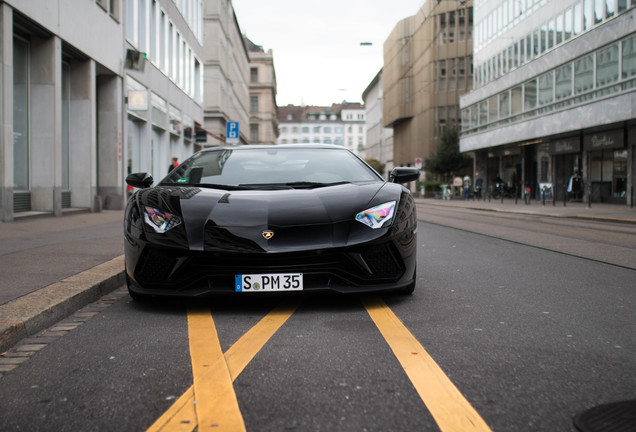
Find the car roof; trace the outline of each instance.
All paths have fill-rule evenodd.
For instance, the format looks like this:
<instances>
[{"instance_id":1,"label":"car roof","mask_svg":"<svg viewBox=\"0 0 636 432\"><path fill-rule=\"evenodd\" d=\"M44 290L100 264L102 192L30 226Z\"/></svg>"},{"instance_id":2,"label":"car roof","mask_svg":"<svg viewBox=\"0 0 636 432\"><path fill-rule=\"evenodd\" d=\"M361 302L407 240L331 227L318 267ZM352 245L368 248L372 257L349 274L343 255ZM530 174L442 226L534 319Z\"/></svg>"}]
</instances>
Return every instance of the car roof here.
<instances>
[{"instance_id":1,"label":"car roof","mask_svg":"<svg viewBox=\"0 0 636 432\"><path fill-rule=\"evenodd\" d=\"M208 147L201 150L202 152L222 150L238 150L261 149L278 149L282 148L291 149L333 149L351 152L350 150L345 147L337 145L321 144L283 144L279 145L228 145L216 147Z\"/></svg>"}]
</instances>

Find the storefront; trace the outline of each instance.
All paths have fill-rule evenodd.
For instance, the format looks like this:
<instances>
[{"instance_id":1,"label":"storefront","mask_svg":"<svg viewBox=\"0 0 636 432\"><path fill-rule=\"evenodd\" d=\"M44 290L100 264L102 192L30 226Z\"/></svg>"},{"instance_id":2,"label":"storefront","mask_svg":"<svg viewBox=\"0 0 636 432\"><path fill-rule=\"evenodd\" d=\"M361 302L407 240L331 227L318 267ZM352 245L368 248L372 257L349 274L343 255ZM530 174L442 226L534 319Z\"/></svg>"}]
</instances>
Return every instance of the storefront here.
<instances>
[{"instance_id":1,"label":"storefront","mask_svg":"<svg viewBox=\"0 0 636 432\"><path fill-rule=\"evenodd\" d=\"M624 129L614 129L614 130L595 132L584 136L584 149L587 159L588 171L587 182L590 186L589 195L590 202L626 204L628 191L628 151L626 144Z\"/></svg>"},{"instance_id":2,"label":"storefront","mask_svg":"<svg viewBox=\"0 0 636 432\"><path fill-rule=\"evenodd\" d=\"M582 201L585 193L584 183L581 177L583 174L583 168L581 164L581 143L580 136L574 136L555 139L550 142L550 153L552 157L553 178L555 199L559 201L567 200Z\"/></svg>"}]
</instances>

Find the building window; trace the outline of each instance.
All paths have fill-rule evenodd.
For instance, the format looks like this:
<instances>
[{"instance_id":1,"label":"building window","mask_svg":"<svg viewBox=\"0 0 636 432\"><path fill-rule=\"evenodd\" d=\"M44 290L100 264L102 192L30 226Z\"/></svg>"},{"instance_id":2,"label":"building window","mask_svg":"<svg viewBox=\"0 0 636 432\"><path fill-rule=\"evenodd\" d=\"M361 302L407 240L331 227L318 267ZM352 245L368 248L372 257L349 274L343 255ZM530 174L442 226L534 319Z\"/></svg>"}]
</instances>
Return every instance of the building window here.
<instances>
[{"instance_id":1,"label":"building window","mask_svg":"<svg viewBox=\"0 0 636 432\"><path fill-rule=\"evenodd\" d=\"M554 90L553 85L553 72L549 72L539 77L539 105L546 105L552 103L553 101Z\"/></svg>"},{"instance_id":2,"label":"building window","mask_svg":"<svg viewBox=\"0 0 636 432\"><path fill-rule=\"evenodd\" d=\"M305 126L303 127L302 128L302 133L309 133L309 127Z\"/></svg>"},{"instance_id":3,"label":"building window","mask_svg":"<svg viewBox=\"0 0 636 432\"><path fill-rule=\"evenodd\" d=\"M250 124L250 140L253 144L260 141L259 132L259 124L255 123L257 124Z\"/></svg>"},{"instance_id":4,"label":"building window","mask_svg":"<svg viewBox=\"0 0 636 432\"><path fill-rule=\"evenodd\" d=\"M253 112L258 112L259 110L259 104L258 95L251 95L250 98L250 111Z\"/></svg>"},{"instance_id":5,"label":"building window","mask_svg":"<svg viewBox=\"0 0 636 432\"><path fill-rule=\"evenodd\" d=\"M568 64L564 66L557 69L555 73L556 78L555 81L556 93L555 91L556 100L560 100L568 98L572 95L572 64Z\"/></svg>"},{"instance_id":6,"label":"building window","mask_svg":"<svg viewBox=\"0 0 636 432\"><path fill-rule=\"evenodd\" d=\"M530 111L537 107L537 80L527 81L523 86L524 94L524 111Z\"/></svg>"},{"instance_id":7,"label":"building window","mask_svg":"<svg viewBox=\"0 0 636 432\"><path fill-rule=\"evenodd\" d=\"M590 54L574 62L574 94L580 94L586 92L592 89L594 84L593 78L594 70L594 54Z\"/></svg>"},{"instance_id":8,"label":"building window","mask_svg":"<svg viewBox=\"0 0 636 432\"><path fill-rule=\"evenodd\" d=\"M636 76L636 36L632 36L631 38L627 39L622 42L622 79L628 79ZM627 88L636 86L636 83L632 82Z\"/></svg>"},{"instance_id":9,"label":"building window","mask_svg":"<svg viewBox=\"0 0 636 432\"><path fill-rule=\"evenodd\" d=\"M516 115L522 113L522 86L518 86L511 89L511 115Z\"/></svg>"},{"instance_id":10,"label":"building window","mask_svg":"<svg viewBox=\"0 0 636 432\"><path fill-rule=\"evenodd\" d=\"M28 42L18 39L14 39L13 44L13 148L14 190L19 191L29 191L29 185L29 105L30 91L29 80L29 75L30 66L29 61L30 53Z\"/></svg>"},{"instance_id":11,"label":"building window","mask_svg":"<svg viewBox=\"0 0 636 432\"><path fill-rule=\"evenodd\" d=\"M619 77L619 51L618 44L615 44L601 50L596 53L596 86L601 87L618 81Z\"/></svg>"},{"instance_id":12,"label":"building window","mask_svg":"<svg viewBox=\"0 0 636 432\"><path fill-rule=\"evenodd\" d=\"M259 82L258 81L258 68L254 67L252 68L250 68L250 82L255 83Z\"/></svg>"}]
</instances>

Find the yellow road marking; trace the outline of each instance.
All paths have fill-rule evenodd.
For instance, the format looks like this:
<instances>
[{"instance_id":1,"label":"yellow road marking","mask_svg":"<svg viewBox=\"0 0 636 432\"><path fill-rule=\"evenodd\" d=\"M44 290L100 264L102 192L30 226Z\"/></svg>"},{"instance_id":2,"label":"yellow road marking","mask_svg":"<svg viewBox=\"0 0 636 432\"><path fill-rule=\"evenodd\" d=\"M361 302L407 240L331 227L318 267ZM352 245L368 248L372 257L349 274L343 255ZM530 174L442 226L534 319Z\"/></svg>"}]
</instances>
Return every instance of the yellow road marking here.
<instances>
[{"instance_id":1,"label":"yellow road marking","mask_svg":"<svg viewBox=\"0 0 636 432\"><path fill-rule=\"evenodd\" d=\"M189 309L188 314L188 326L193 379L194 395L196 400L195 409L199 431L242 431L246 430L233 386L230 374L222 351L214 323L209 309Z\"/></svg>"},{"instance_id":2,"label":"yellow road marking","mask_svg":"<svg viewBox=\"0 0 636 432\"><path fill-rule=\"evenodd\" d=\"M231 381L234 381L247 365L273 335L293 313L298 306L298 302L279 305L274 309L239 339L224 355ZM191 386L146 432L172 431L181 432L192 432L198 425L195 407L195 397L194 386ZM214 333L217 343L219 338Z\"/></svg>"},{"instance_id":3,"label":"yellow road marking","mask_svg":"<svg viewBox=\"0 0 636 432\"><path fill-rule=\"evenodd\" d=\"M363 299L363 303L372 319L387 342L425 404L434 418L442 432L469 431L492 431L428 353L380 297L368 297Z\"/></svg>"}]
</instances>

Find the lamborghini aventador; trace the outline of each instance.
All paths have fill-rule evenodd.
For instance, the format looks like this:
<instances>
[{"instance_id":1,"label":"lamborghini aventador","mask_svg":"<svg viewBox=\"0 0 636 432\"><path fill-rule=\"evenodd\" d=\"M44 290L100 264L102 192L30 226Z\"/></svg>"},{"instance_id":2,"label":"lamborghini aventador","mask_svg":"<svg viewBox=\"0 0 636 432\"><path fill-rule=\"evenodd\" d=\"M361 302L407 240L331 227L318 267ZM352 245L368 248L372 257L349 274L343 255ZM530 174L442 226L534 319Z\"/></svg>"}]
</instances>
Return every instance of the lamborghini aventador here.
<instances>
[{"instance_id":1,"label":"lamborghini aventador","mask_svg":"<svg viewBox=\"0 0 636 432\"><path fill-rule=\"evenodd\" d=\"M287 146L237 146L205 149L193 155L175 168L155 186L149 173L130 174L125 181L136 189L128 200L124 218L126 280L130 294L135 300L155 296L198 296L217 293L232 294L328 290L346 293L381 291L413 292L416 281L416 214L412 193L401 184L417 180L419 172L416 168L398 167L391 172L390 181L386 181L364 161L344 147L321 145L291 145Z\"/></svg>"}]
</instances>

